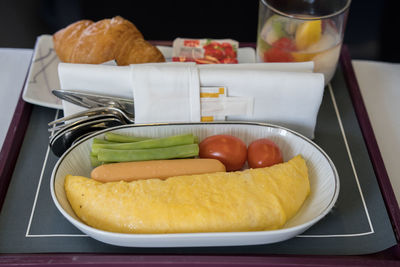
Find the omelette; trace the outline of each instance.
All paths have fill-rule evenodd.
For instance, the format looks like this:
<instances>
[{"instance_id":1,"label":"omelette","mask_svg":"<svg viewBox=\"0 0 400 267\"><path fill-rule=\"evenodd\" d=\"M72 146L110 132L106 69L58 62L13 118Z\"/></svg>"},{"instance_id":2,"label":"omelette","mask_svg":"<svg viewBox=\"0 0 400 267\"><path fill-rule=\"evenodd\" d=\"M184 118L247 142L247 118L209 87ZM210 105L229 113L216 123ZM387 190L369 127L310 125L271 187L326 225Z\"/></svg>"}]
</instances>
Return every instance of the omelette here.
<instances>
[{"instance_id":1,"label":"omelette","mask_svg":"<svg viewBox=\"0 0 400 267\"><path fill-rule=\"evenodd\" d=\"M67 175L64 184L67 197L76 215L85 223L95 228L107 231L122 233L176 233L249 231L272 230L282 228L286 222L297 213L310 192L310 187L306 162L299 154L287 162L264 168L251 169L233 172L221 172L197 175L188 175L171 177L165 180L157 179L138 180L130 182L123 181L102 183L86 177Z\"/></svg>"}]
</instances>

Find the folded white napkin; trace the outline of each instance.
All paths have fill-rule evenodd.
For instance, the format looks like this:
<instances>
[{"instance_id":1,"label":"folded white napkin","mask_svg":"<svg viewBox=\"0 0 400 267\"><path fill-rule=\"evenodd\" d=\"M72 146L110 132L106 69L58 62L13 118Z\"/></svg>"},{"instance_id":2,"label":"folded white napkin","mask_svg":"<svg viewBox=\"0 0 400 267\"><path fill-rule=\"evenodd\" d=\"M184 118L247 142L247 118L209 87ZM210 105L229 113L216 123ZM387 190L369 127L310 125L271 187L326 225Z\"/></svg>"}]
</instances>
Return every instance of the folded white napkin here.
<instances>
[{"instance_id":1,"label":"folded white napkin","mask_svg":"<svg viewBox=\"0 0 400 267\"><path fill-rule=\"evenodd\" d=\"M139 64L126 67L103 65L94 65L59 63L60 86L65 90L71 89L129 98L133 97L135 104L135 123L167 122L184 121L190 122L199 121L215 112L214 119L241 120L267 122L281 125L297 131L313 139L316 119L322 98L324 86L323 75L312 73L313 65L311 61L304 63L267 63L196 65L188 63L165 63ZM210 97L200 97L202 91L206 92L208 87L219 87L223 89L218 98ZM79 110L76 106L63 101L64 114L68 115Z\"/></svg>"},{"instance_id":2,"label":"folded white napkin","mask_svg":"<svg viewBox=\"0 0 400 267\"><path fill-rule=\"evenodd\" d=\"M149 64L131 65L131 72L133 96L135 107L135 123L176 122L199 122L201 117L200 106L200 89L198 69L195 64L187 63L180 64L178 63L168 63L164 64Z\"/></svg>"},{"instance_id":3,"label":"folded white napkin","mask_svg":"<svg viewBox=\"0 0 400 267\"><path fill-rule=\"evenodd\" d=\"M130 71L129 65L125 67L120 66L106 65L83 64L59 63L58 68L58 74L60 81L60 88L66 90L76 90L126 98L132 98L132 93ZM66 116L84 110L84 108L77 106L66 101L62 101L64 115Z\"/></svg>"},{"instance_id":4,"label":"folded white napkin","mask_svg":"<svg viewBox=\"0 0 400 267\"><path fill-rule=\"evenodd\" d=\"M324 85L324 80L322 75L316 73L298 72L269 71L250 69L231 69L215 68L211 65L206 68L200 67L200 84L204 86L209 86L221 82L228 88L228 94L232 96L254 96L254 108L252 116L228 116L226 120L242 120L267 122L284 126L295 130L309 137L313 138L317 115L322 100Z\"/></svg>"}]
</instances>

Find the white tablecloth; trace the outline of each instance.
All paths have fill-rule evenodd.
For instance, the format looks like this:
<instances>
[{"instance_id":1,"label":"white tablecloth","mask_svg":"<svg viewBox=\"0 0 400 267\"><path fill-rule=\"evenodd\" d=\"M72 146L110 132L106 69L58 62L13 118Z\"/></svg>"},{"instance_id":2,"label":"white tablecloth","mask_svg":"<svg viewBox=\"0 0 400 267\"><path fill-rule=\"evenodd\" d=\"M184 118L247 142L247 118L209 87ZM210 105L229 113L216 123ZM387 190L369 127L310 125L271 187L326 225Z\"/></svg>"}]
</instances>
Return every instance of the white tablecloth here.
<instances>
[{"instance_id":1,"label":"white tablecloth","mask_svg":"<svg viewBox=\"0 0 400 267\"><path fill-rule=\"evenodd\" d=\"M18 49L0 48L0 147L2 147L6 134L14 113L15 108L19 98L28 69L33 50L31 49Z\"/></svg>"},{"instance_id":2,"label":"white tablecloth","mask_svg":"<svg viewBox=\"0 0 400 267\"><path fill-rule=\"evenodd\" d=\"M400 151L400 64L394 64L379 62L353 60L353 65L361 91L374 132L390 179L398 201L400 202L400 165L398 162ZM32 54L32 49L14 49L0 48L0 146L2 146L18 100L28 68Z\"/></svg>"},{"instance_id":3,"label":"white tablecloth","mask_svg":"<svg viewBox=\"0 0 400 267\"><path fill-rule=\"evenodd\" d=\"M353 60L353 65L366 108L368 113L381 154L399 205L400 205L400 166L399 162L400 148L400 64L387 63L371 61L357 60Z\"/></svg>"}]
</instances>

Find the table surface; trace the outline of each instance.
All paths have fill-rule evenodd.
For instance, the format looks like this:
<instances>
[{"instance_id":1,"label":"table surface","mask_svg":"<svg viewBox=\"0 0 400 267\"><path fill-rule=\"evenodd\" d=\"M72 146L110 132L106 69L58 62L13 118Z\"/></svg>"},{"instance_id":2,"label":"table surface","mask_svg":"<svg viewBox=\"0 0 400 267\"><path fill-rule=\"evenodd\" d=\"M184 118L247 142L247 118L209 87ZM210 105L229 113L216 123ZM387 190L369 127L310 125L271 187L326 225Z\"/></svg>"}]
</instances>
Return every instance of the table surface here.
<instances>
[{"instance_id":1,"label":"table surface","mask_svg":"<svg viewBox=\"0 0 400 267\"><path fill-rule=\"evenodd\" d=\"M23 88L24 83L29 67L33 51L32 49L18 49L0 48L0 148L4 141L20 95Z\"/></svg>"},{"instance_id":2,"label":"table surface","mask_svg":"<svg viewBox=\"0 0 400 267\"><path fill-rule=\"evenodd\" d=\"M398 175L399 171L393 160L393 155L400 150L397 141L400 135L398 129L399 123L393 115L397 108L395 104L396 99L395 84L397 78L395 74L399 72L399 65L395 64L389 64L378 62L372 62L354 61L353 65L355 69L362 94L381 153L397 198L399 201L399 187L395 186L399 182ZM27 49L0 49L0 107L1 121L0 144L3 144L4 138L14 112L29 65L32 51ZM379 131L383 125L389 125L393 126L391 131ZM380 79L373 80L371 73L377 74ZM376 92L376 88L378 88L385 93L383 94ZM388 82L388 76L392 78L393 82ZM386 83L378 83L379 80L384 80ZM388 146L391 142L395 145ZM365 82L367 78L369 81ZM382 71L382 65L384 70Z\"/></svg>"},{"instance_id":3,"label":"table surface","mask_svg":"<svg viewBox=\"0 0 400 267\"><path fill-rule=\"evenodd\" d=\"M398 115L400 112L400 93L399 89L400 79L400 64L359 60L353 60L353 65L361 92L380 150L395 194L399 204L400 202L400 164L398 164L398 156L400 152L400 119Z\"/></svg>"}]
</instances>

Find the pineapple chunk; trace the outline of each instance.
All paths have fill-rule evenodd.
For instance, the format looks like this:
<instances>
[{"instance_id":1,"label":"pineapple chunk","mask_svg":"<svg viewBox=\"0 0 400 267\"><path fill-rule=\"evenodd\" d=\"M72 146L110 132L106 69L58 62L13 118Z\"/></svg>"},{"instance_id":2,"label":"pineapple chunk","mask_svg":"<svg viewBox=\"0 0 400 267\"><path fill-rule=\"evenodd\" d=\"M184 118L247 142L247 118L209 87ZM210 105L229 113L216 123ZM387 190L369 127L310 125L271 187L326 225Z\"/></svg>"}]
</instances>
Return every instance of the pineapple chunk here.
<instances>
[{"instance_id":1,"label":"pineapple chunk","mask_svg":"<svg viewBox=\"0 0 400 267\"><path fill-rule=\"evenodd\" d=\"M305 22L298 26L297 30L296 31L295 40L296 46L298 50L302 50L306 49L313 44L317 43L320 39L322 34L322 25L321 20L315 20L313 21L309 21Z\"/></svg>"}]
</instances>

